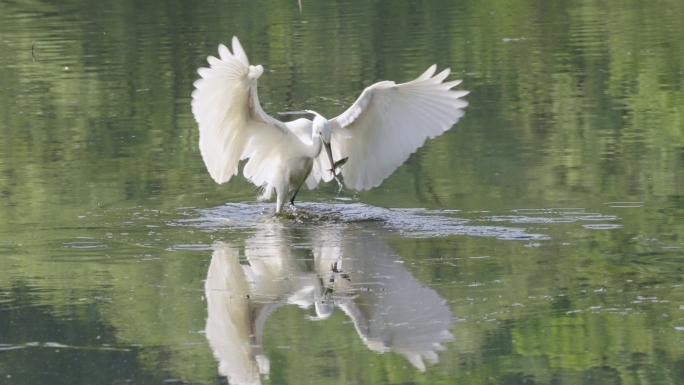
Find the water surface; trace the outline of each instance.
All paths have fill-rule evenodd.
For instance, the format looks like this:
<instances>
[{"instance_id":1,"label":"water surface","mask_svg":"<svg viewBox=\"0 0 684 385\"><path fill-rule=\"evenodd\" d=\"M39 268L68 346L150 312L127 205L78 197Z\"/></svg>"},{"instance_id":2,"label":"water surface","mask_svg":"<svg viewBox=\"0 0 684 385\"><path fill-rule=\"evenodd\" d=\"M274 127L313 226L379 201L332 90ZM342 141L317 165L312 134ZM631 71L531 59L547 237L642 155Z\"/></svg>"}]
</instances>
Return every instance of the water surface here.
<instances>
[{"instance_id":1,"label":"water surface","mask_svg":"<svg viewBox=\"0 0 684 385\"><path fill-rule=\"evenodd\" d=\"M62 2L0 2L0 384L239 383L320 384L684 384L684 48L684 4L665 1L425 1L372 1L302 2L302 13L296 1L129 2L91 3L77 0ZM451 79L465 79L459 88L471 91L465 117L449 132L428 142L378 188L358 193L338 190L334 183L301 193L297 214L283 220L272 217L273 203L255 203L256 190L241 177L216 186L206 171L197 147L198 133L189 105L196 69L236 34L253 63L265 66L258 93L267 113L312 108L331 118L349 106L366 86L381 80L409 81L434 63L452 69Z\"/></svg>"}]
</instances>

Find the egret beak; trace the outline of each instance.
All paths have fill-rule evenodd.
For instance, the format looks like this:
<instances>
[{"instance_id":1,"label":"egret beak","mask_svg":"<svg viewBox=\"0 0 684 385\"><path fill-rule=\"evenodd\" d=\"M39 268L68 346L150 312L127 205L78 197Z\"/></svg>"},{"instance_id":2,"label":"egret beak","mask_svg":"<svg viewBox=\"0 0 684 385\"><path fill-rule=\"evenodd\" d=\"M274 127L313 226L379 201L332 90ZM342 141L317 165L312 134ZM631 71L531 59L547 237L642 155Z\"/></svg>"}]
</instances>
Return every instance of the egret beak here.
<instances>
[{"instance_id":1,"label":"egret beak","mask_svg":"<svg viewBox=\"0 0 684 385\"><path fill-rule=\"evenodd\" d=\"M338 194L342 191L343 186L336 174L336 164L333 159L331 147L331 144L322 139L321 139L328 155L329 161L330 161L331 169L329 170L338 184L339 187Z\"/></svg>"},{"instance_id":2,"label":"egret beak","mask_svg":"<svg viewBox=\"0 0 684 385\"><path fill-rule=\"evenodd\" d=\"M331 170L334 176L336 174L335 171L335 163L333 159L331 147L331 144L328 142L323 141L324 146L326 151L327 152L331 167Z\"/></svg>"}]
</instances>

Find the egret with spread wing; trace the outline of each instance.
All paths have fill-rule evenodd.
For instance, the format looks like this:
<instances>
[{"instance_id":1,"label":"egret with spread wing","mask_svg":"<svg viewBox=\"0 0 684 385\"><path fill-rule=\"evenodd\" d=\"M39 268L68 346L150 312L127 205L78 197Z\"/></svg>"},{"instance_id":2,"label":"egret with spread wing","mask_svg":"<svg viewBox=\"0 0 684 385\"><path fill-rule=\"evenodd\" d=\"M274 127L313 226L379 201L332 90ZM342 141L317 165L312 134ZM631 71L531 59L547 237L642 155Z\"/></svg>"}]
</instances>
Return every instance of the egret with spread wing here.
<instances>
[{"instance_id":1,"label":"egret with spread wing","mask_svg":"<svg viewBox=\"0 0 684 385\"><path fill-rule=\"evenodd\" d=\"M224 183L237 173L239 160L248 159L243 170L244 177L263 189L259 200L270 199L275 189L277 199L276 212L280 212L290 191L292 205L299 189L305 182L310 189L316 188L321 179L327 182L335 178L339 167L347 187L356 190L366 190L379 185L429 138L434 138L452 127L463 115L468 102L460 99L469 92L452 90L461 80L443 82L450 72L449 68L435 75L435 64L415 80L400 85L387 80L369 86L347 111L329 121L314 111L301 111L315 116L312 120L301 118L291 122L284 123L266 114L260 105L257 93L257 79L263 74L263 67L250 65L246 55L236 36L232 41L232 53L223 45L219 45L219 58L208 56L209 67L197 70L201 78L194 83L192 110L199 127L200 134L199 147L209 173L217 183Z\"/></svg>"}]
</instances>

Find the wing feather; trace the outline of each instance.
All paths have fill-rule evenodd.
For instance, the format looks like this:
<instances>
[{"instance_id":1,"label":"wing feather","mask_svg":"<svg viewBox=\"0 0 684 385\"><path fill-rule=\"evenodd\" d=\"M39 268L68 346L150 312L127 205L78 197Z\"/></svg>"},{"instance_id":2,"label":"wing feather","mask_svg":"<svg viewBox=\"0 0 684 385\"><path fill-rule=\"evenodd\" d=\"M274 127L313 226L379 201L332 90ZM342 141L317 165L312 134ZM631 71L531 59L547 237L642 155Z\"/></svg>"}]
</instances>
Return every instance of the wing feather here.
<instances>
[{"instance_id":1,"label":"wing feather","mask_svg":"<svg viewBox=\"0 0 684 385\"><path fill-rule=\"evenodd\" d=\"M249 62L247 56L238 39L234 36L232 40L233 56L236 59L243 65L247 67L249 67Z\"/></svg>"},{"instance_id":2,"label":"wing feather","mask_svg":"<svg viewBox=\"0 0 684 385\"><path fill-rule=\"evenodd\" d=\"M436 64L434 64L431 66L422 74L416 79L413 81L420 81L428 79L431 77L432 77L435 72L437 67Z\"/></svg>"},{"instance_id":3,"label":"wing feather","mask_svg":"<svg viewBox=\"0 0 684 385\"><path fill-rule=\"evenodd\" d=\"M332 148L335 159L350 158L342 168L345 186L357 190L366 190L379 185L414 152L423 145L426 139L436 137L452 127L464 114L463 110L469 103L459 98L468 95L468 91L452 90L461 80L443 82L450 73L449 68L435 75L436 65L433 65L415 80L398 85L390 81L383 81L366 88L352 106L339 116L331 120L333 131ZM325 180L332 180L332 174L326 171L320 176ZM320 156L316 160L319 170L325 162Z\"/></svg>"},{"instance_id":4,"label":"wing feather","mask_svg":"<svg viewBox=\"0 0 684 385\"><path fill-rule=\"evenodd\" d=\"M218 50L220 59L212 56L206 58L211 68L201 68L197 71L201 78L194 82L195 89L192 94L192 110L199 127L200 134L199 147L206 166L213 179L218 183L225 183L238 172L238 164L241 159L253 157L263 160L283 136L292 134L283 123L267 115L260 106L257 93L257 80L263 72L263 66L250 66L246 54L235 36L232 41L233 54L225 45L219 45ZM254 163L250 169L256 173L264 168Z\"/></svg>"}]
</instances>

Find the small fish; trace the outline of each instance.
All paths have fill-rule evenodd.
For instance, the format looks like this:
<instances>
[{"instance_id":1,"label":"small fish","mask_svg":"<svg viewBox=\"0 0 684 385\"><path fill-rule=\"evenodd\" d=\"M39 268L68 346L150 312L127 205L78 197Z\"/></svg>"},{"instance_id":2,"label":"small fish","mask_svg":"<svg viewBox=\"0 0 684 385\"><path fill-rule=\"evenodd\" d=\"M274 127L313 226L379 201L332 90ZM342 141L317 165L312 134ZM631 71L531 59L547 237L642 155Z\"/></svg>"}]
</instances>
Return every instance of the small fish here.
<instances>
[{"instance_id":1,"label":"small fish","mask_svg":"<svg viewBox=\"0 0 684 385\"><path fill-rule=\"evenodd\" d=\"M349 158L347 157L345 157L335 162L332 169L327 170L335 175L336 173L335 171L342 166L347 162Z\"/></svg>"}]
</instances>

